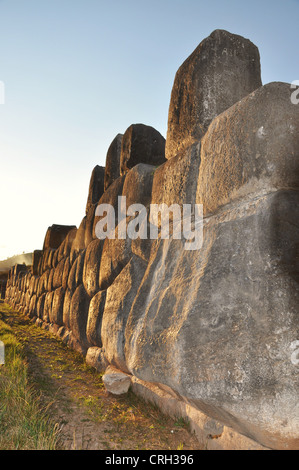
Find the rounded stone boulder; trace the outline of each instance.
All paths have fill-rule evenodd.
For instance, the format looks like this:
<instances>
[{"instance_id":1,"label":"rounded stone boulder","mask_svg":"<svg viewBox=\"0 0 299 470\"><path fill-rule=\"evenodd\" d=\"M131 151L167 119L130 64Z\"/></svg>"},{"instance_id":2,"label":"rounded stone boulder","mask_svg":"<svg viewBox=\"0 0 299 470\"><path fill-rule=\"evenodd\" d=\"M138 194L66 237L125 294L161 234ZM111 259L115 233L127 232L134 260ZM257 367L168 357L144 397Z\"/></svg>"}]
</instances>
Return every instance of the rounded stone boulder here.
<instances>
[{"instance_id":1,"label":"rounded stone boulder","mask_svg":"<svg viewBox=\"0 0 299 470\"><path fill-rule=\"evenodd\" d=\"M261 86L260 55L257 47L249 40L223 30L215 30L210 36L203 40L177 71L172 90L168 119L168 127L166 143L166 159L175 157L181 151L202 138L212 120L217 116L234 104Z\"/></svg>"},{"instance_id":2,"label":"rounded stone boulder","mask_svg":"<svg viewBox=\"0 0 299 470\"><path fill-rule=\"evenodd\" d=\"M120 160L120 170L121 176L127 172L132 168L139 163L143 163L156 166L163 164L165 161L165 138L155 129L153 127L142 124L132 124L126 131L123 137L122 142Z\"/></svg>"}]
</instances>

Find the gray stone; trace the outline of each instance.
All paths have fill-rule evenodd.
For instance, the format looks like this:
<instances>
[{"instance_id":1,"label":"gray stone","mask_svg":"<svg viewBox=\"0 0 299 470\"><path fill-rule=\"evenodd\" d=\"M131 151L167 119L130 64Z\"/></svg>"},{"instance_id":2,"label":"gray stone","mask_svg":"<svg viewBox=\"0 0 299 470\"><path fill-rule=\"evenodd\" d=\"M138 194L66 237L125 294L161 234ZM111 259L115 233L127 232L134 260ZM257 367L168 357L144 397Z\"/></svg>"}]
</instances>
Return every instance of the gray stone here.
<instances>
[{"instance_id":1,"label":"gray stone","mask_svg":"<svg viewBox=\"0 0 299 470\"><path fill-rule=\"evenodd\" d=\"M86 208L86 214L87 214L91 206L99 201L101 197L104 192L104 186L105 168L97 165L93 170L92 173L89 186L89 190L87 203Z\"/></svg>"},{"instance_id":2,"label":"gray stone","mask_svg":"<svg viewBox=\"0 0 299 470\"><path fill-rule=\"evenodd\" d=\"M299 329L299 309L298 265L296 257L299 229L293 220L298 220L299 197L297 191L278 191L264 196L254 197L205 220L204 243L200 251L184 251L183 240L164 240L152 257L126 321L124 356L126 360L126 370L145 381L167 385L199 410L270 448L298 448L298 403L296 390L299 386L297 369L291 360L292 348ZM103 320L105 325L105 311L109 312L110 301L108 295Z\"/></svg>"},{"instance_id":3,"label":"gray stone","mask_svg":"<svg viewBox=\"0 0 299 470\"><path fill-rule=\"evenodd\" d=\"M74 262L70 270L68 281L68 288L73 292L75 291L78 286L82 283L83 279L84 262L85 258L85 250L80 252L80 253Z\"/></svg>"},{"instance_id":4,"label":"gray stone","mask_svg":"<svg viewBox=\"0 0 299 470\"><path fill-rule=\"evenodd\" d=\"M151 201L153 178L155 173L156 167L151 165L140 163L135 166L127 173L123 187L122 196L126 197L126 202L127 208L133 204L141 204L148 208Z\"/></svg>"},{"instance_id":5,"label":"gray stone","mask_svg":"<svg viewBox=\"0 0 299 470\"><path fill-rule=\"evenodd\" d=\"M62 286L64 290L66 290L68 285L68 279L71 268L70 257L67 257L64 264L62 278Z\"/></svg>"},{"instance_id":6,"label":"gray stone","mask_svg":"<svg viewBox=\"0 0 299 470\"><path fill-rule=\"evenodd\" d=\"M106 391L114 395L119 395L126 394L130 387L131 383L131 379L129 375L125 374L121 371L109 366L106 370L102 378Z\"/></svg>"},{"instance_id":7,"label":"gray stone","mask_svg":"<svg viewBox=\"0 0 299 470\"><path fill-rule=\"evenodd\" d=\"M64 300L65 292L62 286L54 291L52 306L51 312L50 319L51 322L57 324L55 325L63 326L63 312Z\"/></svg>"},{"instance_id":8,"label":"gray stone","mask_svg":"<svg viewBox=\"0 0 299 470\"><path fill-rule=\"evenodd\" d=\"M93 240L95 238L93 234L93 228L95 216L95 211L97 206L98 205L95 204L91 205L86 215L85 232L84 239L84 243L86 249L89 245Z\"/></svg>"},{"instance_id":9,"label":"gray stone","mask_svg":"<svg viewBox=\"0 0 299 470\"><path fill-rule=\"evenodd\" d=\"M38 275L39 274L38 269L39 263L42 256L42 250L34 250L33 255L32 268L32 272L34 275Z\"/></svg>"},{"instance_id":10,"label":"gray stone","mask_svg":"<svg viewBox=\"0 0 299 470\"><path fill-rule=\"evenodd\" d=\"M71 247L70 254L70 258L72 262L78 255L81 251L85 249L85 243L86 223L87 217L85 216L82 220L79 227L77 231Z\"/></svg>"},{"instance_id":11,"label":"gray stone","mask_svg":"<svg viewBox=\"0 0 299 470\"><path fill-rule=\"evenodd\" d=\"M118 197L122 195L122 192L125 179L125 176L121 176L110 185L101 198L98 205L102 205L107 204L111 205L114 209L115 213L116 226L118 223ZM94 219L92 236L93 234L93 239L97 238L95 229L97 224L105 215L99 216L95 215Z\"/></svg>"},{"instance_id":12,"label":"gray stone","mask_svg":"<svg viewBox=\"0 0 299 470\"><path fill-rule=\"evenodd\" d=\"M120 176L120 161L121 147L123 135L119 133L112 142L109 148L106 157L105 172L104 187L105 192L111 184Z\"/></svg>"},{"instance_id":13,"label":"gray stone","mask_svg":"<svg viewBox=\"0 0 299 470\"><path fill-rule=\"evenodd\" d=\"M299 107L291 103L291 89L289 84L274 82L260 88L236 104L216 118L211 124L202 141L201 152L201 162L198 181L196 202L203 204L205 214L213 213L225 204L239 200L253 194L265 194L278 189L299 190Z\"/></svg>"},{"instance_id":14,"label":"gray stone","mask_svg":"<svg viewBox=\"0 0 299 470\"><path fill-rule=\"evenodd\" d=\"M53 280L53 288L56 289L62 286L62 282L64 269L65 259L61 259L56 267L54 271Z\"/></svg>"},{"instance_id":15,"label":"gray stone","mask_svg":"<svg viewBox=\"0 0 299 470\"><path fill-rule=\"evenodd\" d=\"M154 174L151 204L166 204L170 206L173 204L178 204L181 206L184 204L193 204L196 198L196 194L199 170L201 160L200 155L200 143L196 143L182 151L176 156L157 168Z\"/></svg>"},{"instance_id":16,"label":"gray stone","mask_svg":"<svg viewBox=\"0 0 299 470\"><path fill-rule=\"evenodd\" d=\"M99 291L99 273L101 261L103 246L105 241L97 239L93 241L89 244L85 254L84 260L83 277L82 276L84 286L86 291L91 298Z\"/></svg>"},{"instance_id":17,"label":"gray stone","mask_svg":"<svg viewBox=\"0 0 299 470\"><path fill-rule=\"evenodd\" d=\"M153 127L142 124L132 124L126 131L123 137L120 160L120 169L121 175L123 175L136 165L139 163L143 163L156 166L165 163L165 138L156 130Z\"/></svg>"},{"instance_id":18,"label":"gray stone","mask_svg":"<svg viewBox=\"0 0 299 470\"><path fill-rule=\"evenodd\" d=\"M43 250L50 249L55 249L59 248L59 247L64 240L68 233L75 228L77 227L73 226L57 225L55 224L50 227L47 230L44 242Z\"/></svg>"},{"instance_id":19,"label":"gray stone","mask_svg":"<svg viewBox=\"0 0 299 470\"><path fill-rule=\"evenodd\" d=\"M202 138L212 120L221 113L262 85L260 71L260 57L257 47L247 39L223 30L215 30L208 38L204 39L178 70L174 81L169 109L167 137L166 142L166 159L175 157L182 150Z\"/></svg>"},{"instance_id":20,"label":"gray stone","mask_svg":"<svg viewBox=\"0 0 299 470\"><path fill-rule=\"evenodd\" d=\"M101 332L103 312L104 312L106 297L106 291L100 291L92 298L89 307L87 326L87 338L90 344L94 346L101 347L102 345Z\"/></svg>"},{"instance_id":21,"label":"gray stone","mask_svg":"<svg viewBox=\"0 0 299 470\"><path fill-rule=\"evenodd\" d=\"M63 308L63 324L69 331L70 327L70 309L72 296L72 292L71 290L67 288L65 292Z\"/></svg>"},{"instance_id":22,"label":"gray stone","mask_svg":"<svg viewBox=\"0 0 299 470\"><path fill-rule=\"evenodd\" d=\"M103 373L107 368L109 364L108 363L106 359L103 351L102 348L98 347L90 347L87 351L86 357L85 359L87 364L91 367L95 368L98 372Z\"/></svg>"},{"instance_id":23,"label":"gray stone","mask_svg":"<svg viewBox=\"0 0 299 470\"><path fill-rule=\"evenodd\" d=\"M71 330L74 337L84 348L89 346L86 335L86 329L90 299L85 290L82 284L76 290L73 295L71 300L70 309L70 317L69 321Z\"/></svg>"},{"instance_id":24,"label":"gray stone","mask_svg":"<svg viewBox=\"0 0 299 470\"><path fill-rule=\"evenodd\" d=\"M99 272L99 289L102 290L106 289L113 283L115 279L130 260L132 256L131 241L129 237L124 238L122 239L118 238L120 226L117 226L115 232L115 239L106 238L104 241ZM124 230L127 230L127 225L130 219L127 217L124 221ZM123 227L122 223L121 227Z\"/></svg>"},{"instance_id":25,"label":"gray stone","mask_svg":"<svg viewBox=\"0 0 299 470\"><path fill-rule=\"evenodd\" d=\"M127 364L125 354L125 333L127 321L131 307L135 304L135 300L141 279L142 279L147 265L140 258L133 257L117 277L114 282L107 290L107 294L105 307L102 322L102 328L101 332L103 347L106 357L110 364L117 367L124 372L128 372Z\"/></svg>"}]
</instances>

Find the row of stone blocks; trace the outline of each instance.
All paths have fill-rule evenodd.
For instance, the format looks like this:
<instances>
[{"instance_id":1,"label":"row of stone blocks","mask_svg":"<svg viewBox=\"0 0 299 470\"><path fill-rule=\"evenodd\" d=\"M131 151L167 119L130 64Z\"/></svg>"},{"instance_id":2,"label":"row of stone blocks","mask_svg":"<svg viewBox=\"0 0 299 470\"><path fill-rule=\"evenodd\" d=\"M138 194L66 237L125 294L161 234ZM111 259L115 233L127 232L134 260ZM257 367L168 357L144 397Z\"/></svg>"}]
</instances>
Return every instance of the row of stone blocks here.
<instances>
[{"instance_id":1,"label":"row of stone blocks","mask_svg":"<svg viewBox=\"0 0 299 470\"><path fill-rule=\"evenodd\" d=\"M267 447L289 449L299 447L298 374L294 351L298 342L299 275L298 254L299 178L299 107L291 102L292 89L288 83L271 83L262 87L258 50L249 40L218 30L204 40L178 70L172 90L166 142L155 129L139 124L130 126L124 134L118 134L108 150L105 168L97 166L92 173L85 216L79 228L51 226L46 235L43 250L34 254L32 273L23 272L21 267L14 268L9 277L6 295L7 302L59 334L73 347L81 351L98 368L103 370L109 364L137 380L157 385L194 411L202 412L219 424L213 427L219 429L225 425ZM148 208L150 204L203 204L203 244L200 250L187 251L184 240L98 239L95 230L100 218L94 214L99 204L110 204L118 215L118 196L126 196L127 207L136 202ZM202 431L211 427L204 421Z\"/></svg>"}]
</instances>

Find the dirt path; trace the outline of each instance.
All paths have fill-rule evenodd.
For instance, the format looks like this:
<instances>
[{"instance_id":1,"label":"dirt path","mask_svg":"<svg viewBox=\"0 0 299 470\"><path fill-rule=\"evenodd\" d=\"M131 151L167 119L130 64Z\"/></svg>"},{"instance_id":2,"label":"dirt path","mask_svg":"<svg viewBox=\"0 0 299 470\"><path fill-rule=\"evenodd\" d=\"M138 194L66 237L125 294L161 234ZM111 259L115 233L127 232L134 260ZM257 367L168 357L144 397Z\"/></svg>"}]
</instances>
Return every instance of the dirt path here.
<instances>
[{"instance_id":1,"label":"dirt path","mask_svg":"<svg viewBox=\"0 0 299 470\"><path fill-rule=\"evenodd\" d=\"M11 310L5 314L5 322L12 326L17 336L24 345L28 360L30 379L35 389L41 392L42 400L52 418L57 422L61 430L59 448L69 450L75 449L90 450L191 450L199 449L198 442L193 435L189 432L188 427L182 420L175 421L165 416L153 406L144 402L130 392L126 396L114 397L106 393L99 373L87 366L82 356L70 349L55 336L31 323L27 318Z\"/></svg>"}]
</instances>

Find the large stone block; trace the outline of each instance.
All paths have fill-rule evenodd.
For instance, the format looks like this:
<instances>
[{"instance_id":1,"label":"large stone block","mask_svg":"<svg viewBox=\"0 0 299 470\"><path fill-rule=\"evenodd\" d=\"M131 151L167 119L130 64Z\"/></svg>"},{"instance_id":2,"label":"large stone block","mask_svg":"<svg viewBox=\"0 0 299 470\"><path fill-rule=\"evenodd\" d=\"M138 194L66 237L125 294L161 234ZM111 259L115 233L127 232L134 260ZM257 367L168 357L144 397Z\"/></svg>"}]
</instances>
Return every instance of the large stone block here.
<instances>
[{"instance_id":1,"label":"large stone block","mask_svg":"<svg viewBox=\"0 0 299 470\"><path fill-rule=\"evenodd\" d=\"M103 290L108 288L113 283L115 279L130 260L132 256L131 243L131 239L125 235L125 238L118 238L119 236L120 224L115 231L115 238L113 239L107 238L102 242L103 244L99 274L99 289ZM123 230L127 231L127 225L130 219L126 218L121 226Z\"/></svg>"},{"instance_id":2,"label":"large stone block","mask_svg":"<svg viewBox=\"0 0 299 470\"><path fill-rule=\"evenodd\" d=\"M123 187L122 196L126 197L126 202L127 208L133 204L141 204L148 208L151 201L153 179L156 168L155 166L140 163L135 166L127 173Z\"/></svg>"},{"instance_id":3,"label":"large stone block","mask_svg":"<svg viewBox=\"0 0 299 470\"><path fill-rule=\"evenodd\" d=\"M52 306L50 318L50 321L55 324L61 326L63 326L63 312L64 300L65 292L62 286L54 291Z\"/></svg>"},{"instance_id":4,"label":"large stone block","mask_svg":"<svg viewBox=\"0 0 299 470\"><path fill-rule=\"evenodd\" d=\"M201 152L201 162L197 190L197 203L202 203L206 214L215 212L223 205L254 194L265 194L280 189L299 189L299 106L292 104L291 99L292 90L289 84L274 82L260 88L214 119L202 141Z\"/></svg>"},{"instance_id":5,"label":"large stone block","mask_svg":"<svg viewBox=\"0 0 299 470\"><path fill-rule=\"evenodd\" d=\"M92 298L99 290L99 273L102 253L104 242L105 241L97 239L90 243L86 251L84 260L83 277L83 284L88 295Z\"/></svg>"},{"instance_id":6,"label":"large stone block","mask_svg":"<svg viewBox=\"0 0 299 470\"><path fill-rule=\"evenodd\" d=\"M70 309L72 296L73 294L71 290L67 288L65 292L63 308L63 324L69 331L70 327Z\"/></svg>"},{"instance_id":7,"label":"large stone block","mask_svg":"<svg viewBox=\"0 0 299 470\"><path fill-rule=\"evenodd\" d=\"M56 289L62 286L63 273L64 271L65 259L61 259L58 264L54 270L53 281L53 288Z\"/></svg>"},{"instance_id":8,"label":"large stone block","mask_svg":"<svg viewBox=\"0 0 299 470\"><path fill-rule=\"evenodd\" d=\"M104 187L105 192L111 184L120 176L120 163L121 147L123 135L119 133L114 139L111 144L109 148L106 157L105 172Z\"/></svg>"},{"instance_id":9,"label":"large stone block","mask_svg":"<svg viewBox=\"0 0 299 470\"><path fill-rule=\"evenodd\" d=\"M87 214L91 206L97 203L101 197L104 192L104 186L105 168L97 165L93 170L92 173L89 186L89 190L87 203L86 208L86 214Z\"/></svg>"},{"instance_id":10,"label":"large stone block","mask_svg":"<svg viewBox=\"0 0 299 470\"><path fill-rule=\"evenodd\" d=\"M73 295L71 300L70 309L70 316L69 320L70 324L70 328L74 336L78 341L82 347L87 347L89 346L86 335L86 330L88 315L90 298L81 284L76 290Z\"/></svg>"},{"instance_id":11,"label":"large stone block","mask_svg":"<svg viewBox=\"0 0 299 470\"><path fill-rule=\"evenodd\" d=\"M106 291L100 291L92 298L90 303L88 316L87 327L87 338L90 344L94 346L101 347L102 345L101 333L102 319L105 306L106 296Z\"/></svg>"},{"instance_id":12,"label":"large stone block","mask_svg":"<svg viewBox=\"0 0 299 470\"><path fill-rule=\"evenodd\" d=\"M166 204L170 206L173 204L178 204L181 206L184 204L194 204L196 197L197 184L201 159L200 158L200 143L198 142L182 151L176 156L157 168L154 174L151 204Z\"/></svg>"},{"instance_id":13,"label":"large stone block","mask_svg":"<svg viewBox=\"0 0 299 470\"><path fill-rule=\"evenodd\" d=\"M123 137L122 142L120 161L120 170L121 176L127 172L132 168L139 163L143 163L156 166L165 163L165 138L155 129L153 127L142 124L132 124L126 131Z\"/></svg>"},{"instance_id":14,"label":"large stone block","mask_svg":"<svg viewBox=\"0 0 299 470\"><path fill-rule=\"evenodd\" d=\"M38 275L40 274L38 270L40 260L42 256L42 250L34 250L33 254L32 267L32 272L34 275Z\"/></svg>"},{"instance_id":15,"label":"large stone block","mask_svg":"<svg viewBox=\"0 0 299 470\"><path fill-rule=\"evenodd\" d=\"M127 370L142 380L166 385L201 411L270 448L298 448L299 414L297 392L299 385L298 364L293 357L299 329L299 284L298 247L299 227L295 222L299 216L299 192L288 190L275 192L231 205L225 211L205 219L202 250L186 251L182 240L163 240L152 255L145 275L130 307L130 313L126 312L125 340L124 355ZM109 346L106 331L106 316L115 301L111 299L108 290L102 330L103 342L111 360L115 358L109 348L113 345L114 355L118 351L114 336L115 316L111 313L113 321L110 333L111 342Z\"/></svg>"},{"instance_id":16,"label":"large stone block","mask_svg":"<svg viewBox=\"0 0 299 470\"><path fill-rule=\"evenodd\" d=\"M118 223L118 197L122 195L122 192L125 179L125 176L121 176L112 183L105 192L101 198L98 205L102 205L107 204L113 207L115 214L116 226ZM92 237L93 235L93 240L97 238L96 232L96 228L97 224L102 218L106 216L105 212L102 216L95 215L94 219Z\"/></svg>"},{"instance_id":17,"label":"large stone block","mask_svg":"<svg viewBox=\"0 0 299 470\"><path fill-rule=\"evenodd\" d=\"M262 85L260 71L260 57L257 47L247 39L223 30L215 30L208 38L204 39L178 70L174 81L169 109L168 126L166 145L166 159L175 157L182 150L202 138L212 120L221 113Z\"/></svg>"},{"instance_id":18,"label":"large stone block","mask_svg":"<svg viewBox=\"0 0 299 470\"><path fill-rule=\"evenodd\" d=\"M83 277L84 264L85 256L85 250L80 253L74 262L70 270L69 276L68 279L68 288L73 292L75 291L78 286L82 283Z\"/></svg>"},{"instance_id":19,"label":"large stone block","mask_svg":"<svg viewBox=\"0 0 299 470\"><path fill-rule=\"evenodd\" d=\"M102 322L101 336L105 355L109 363L119 368L124 372L128 372L127 363L125 355L125 332L127 321L131 307L134 305L140 281L143 277L147 265L141 259L133 257L121 272L112 285L108 288L107 293L105 307Z\"/></svg>"},{"instance_id":20,"label":"large stone block","mask_svg":"<svg viewBox=\"0 0 299 470\"><path fill-rule=\"evenodd\" d=\"M43 250L50 249L57 249L61 244L64 240L69 232L77 227L73 226L57 225L55 224L50 227L47 230L44 242Z\"/></svg>"}]
</instances>

